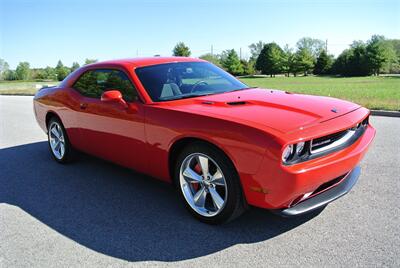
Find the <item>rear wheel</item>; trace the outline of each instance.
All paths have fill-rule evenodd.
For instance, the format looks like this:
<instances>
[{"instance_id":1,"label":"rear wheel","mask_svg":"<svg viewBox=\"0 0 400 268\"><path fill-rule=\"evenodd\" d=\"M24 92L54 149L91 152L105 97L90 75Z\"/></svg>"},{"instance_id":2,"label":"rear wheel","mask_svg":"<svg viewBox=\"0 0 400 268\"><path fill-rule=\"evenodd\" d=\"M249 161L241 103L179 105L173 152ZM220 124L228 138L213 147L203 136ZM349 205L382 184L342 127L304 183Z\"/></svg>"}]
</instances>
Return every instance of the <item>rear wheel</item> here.
<instances>
[{"instance_id":1,"label":"rear wheel","mask_svg":"<svg viewBox=\"0 0 400 268\"><path fill-rule=\"evenodd\" d=\"M187 208L194 216L204 222L212 224L220 224L231 220L239 216L244 210L244 203L239 178L231 161L219 150L205 143L195 143L185 148L178 157L175 168L175 179L178 189Z\"/></svg>"},{"instance_id":2,"label":"rear wheel","mask_svg":"<svg viewBox=\"0 0 400 268\"><path fill-rule=\"evenodd\" d=\"M60 163L65 163L71 161L73 158L74 151L69 141L68 137L64 128L60 120L56 117L52 117L48 123L48 140L50 151L56 161Z\"/></svg>"}]
</instances>

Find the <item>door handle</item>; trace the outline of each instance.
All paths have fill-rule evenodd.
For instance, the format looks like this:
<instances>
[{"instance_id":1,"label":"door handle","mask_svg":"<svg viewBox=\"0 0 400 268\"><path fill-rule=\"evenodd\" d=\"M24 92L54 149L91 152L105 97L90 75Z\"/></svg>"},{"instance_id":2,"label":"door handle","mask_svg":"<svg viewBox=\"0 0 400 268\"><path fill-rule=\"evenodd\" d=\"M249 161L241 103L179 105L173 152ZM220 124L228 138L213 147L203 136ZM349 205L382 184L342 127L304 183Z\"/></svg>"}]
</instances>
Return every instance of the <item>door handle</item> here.
<instances>
[{"instance_id":1,"label":"door handle","mask_svg":"<svg viewBox=\"0 0 400 268\"><path fill-rule=\"evenodd\" d=\"M83 110L87 108L87 103L80 103L80 109L84 109Z\"/></svg>"}]
</instances>

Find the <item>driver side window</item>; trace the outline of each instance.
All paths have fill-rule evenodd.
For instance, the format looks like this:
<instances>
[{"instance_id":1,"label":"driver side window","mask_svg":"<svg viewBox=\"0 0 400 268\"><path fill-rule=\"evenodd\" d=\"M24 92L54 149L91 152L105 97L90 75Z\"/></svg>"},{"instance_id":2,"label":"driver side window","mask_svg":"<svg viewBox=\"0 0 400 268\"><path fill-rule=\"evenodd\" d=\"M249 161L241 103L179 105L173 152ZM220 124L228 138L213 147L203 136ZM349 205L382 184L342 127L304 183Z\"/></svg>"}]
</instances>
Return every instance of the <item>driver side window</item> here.
<instances>
[{"instance_id":1,"label":"driver side window","mask_svg":"<svg viewBox=\"0 0 400 268\"><path fill-rule=\"evenodd\" d=\"M129 79L125 73L119 70L109 69L99 69L95 70L90 70L86 72L77 80L73 86L73 88L79 91L83 95L87 97L96 98L100 98L103 92L109 90L119 90L126 101L131 102L137 99L137 92Z\"/></svg>"}]
</instances>

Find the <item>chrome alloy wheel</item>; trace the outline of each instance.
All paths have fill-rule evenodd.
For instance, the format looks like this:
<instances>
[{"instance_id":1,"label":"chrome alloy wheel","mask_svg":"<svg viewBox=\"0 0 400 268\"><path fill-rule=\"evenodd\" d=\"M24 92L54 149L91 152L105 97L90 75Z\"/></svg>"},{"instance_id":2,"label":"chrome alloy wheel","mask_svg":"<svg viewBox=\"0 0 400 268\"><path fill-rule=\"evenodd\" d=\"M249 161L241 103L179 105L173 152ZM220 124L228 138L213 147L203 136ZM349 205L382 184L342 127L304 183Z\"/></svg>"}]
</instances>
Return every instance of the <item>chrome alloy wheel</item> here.
<instances>
[{"instance_id":1,"label":"chrome alloy wheel","mask_svg":"<svg viewBox=\"0 0 400 268\"><path fill-rule=\"evenodd\" d=\"M226 181L221 169L214 160L204 154L198 153L194 153L187 156L182 163L180 169L180 186L186 200L192 209L199 214L206 217L211 217L220 213L223 209L226 203L228 194Z\"/></svg>"},{"instance_id":2,"label":"chrome alloy wheel","mask_svg":"<svg viewBox=\"0 0 400 268\"><path fill-rule=\"evenodd\" d=\"M51 149L53 154L58 160L62 159L65 153L65 140L63 132L60 125L56 122L53 122L50 124L48 136L49 134L49 141Z\"/></svg>"}]
</instances>

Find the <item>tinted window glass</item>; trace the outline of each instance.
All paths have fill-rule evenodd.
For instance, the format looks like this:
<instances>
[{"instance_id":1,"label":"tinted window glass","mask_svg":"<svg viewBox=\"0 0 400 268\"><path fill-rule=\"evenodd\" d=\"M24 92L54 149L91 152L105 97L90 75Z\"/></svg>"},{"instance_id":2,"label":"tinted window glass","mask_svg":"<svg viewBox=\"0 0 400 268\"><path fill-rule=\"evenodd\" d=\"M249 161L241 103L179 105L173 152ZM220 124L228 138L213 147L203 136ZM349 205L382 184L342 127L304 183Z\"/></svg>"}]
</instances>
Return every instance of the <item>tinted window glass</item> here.
<instances>
[{"instance_id":1,"label":"tinted window glass","mask_svg":"<svg viewBox=\"0 0 400 268\"><path fill-rule=\"evenodd\" d=\"M151 97L153 101L163 101L176 99L187 98L204 95L215 94L248 88L247 86L226 72L210 63L204 62L180 62L176 63L172 63L149 66L136 69L136 73L145 88Z\"/></svg>"},{"instance_id":2,"label":"tinted window glass","mask_svg":"<svg viewBox=\"0 0 400 268\"><path fill-rule=\"evenodd\" d=\"M77 89L82 95L89 97L96 98L100 98L103 92L107 90L118 90L122 93L123 97L126 101L132 101L136 99L137 95L136 91L132 84L126 75L122 71L116 70L93 70L85 72L75 83L73 88Z\"/></svg>"}]
</instances>

